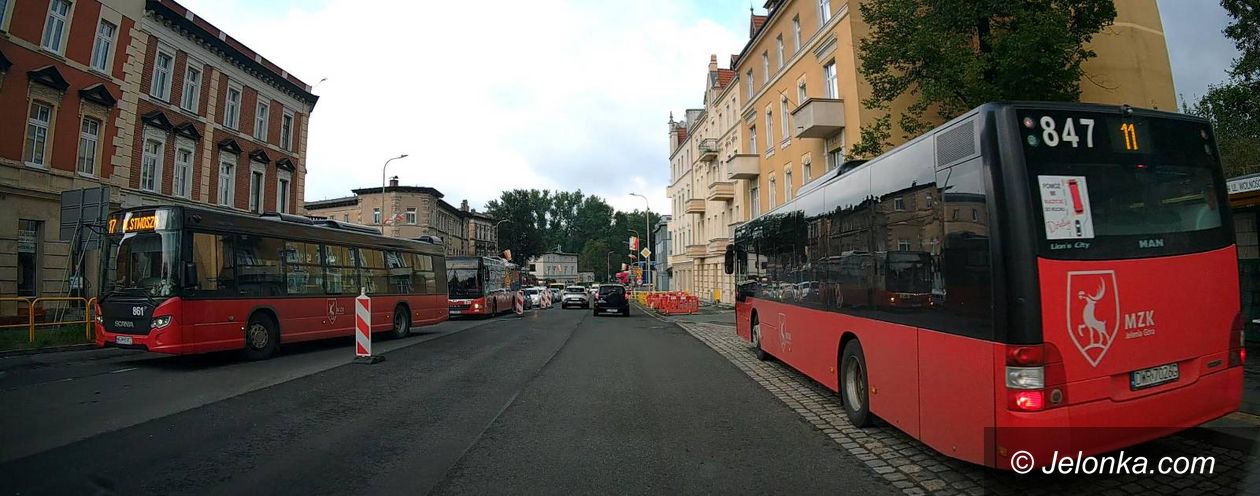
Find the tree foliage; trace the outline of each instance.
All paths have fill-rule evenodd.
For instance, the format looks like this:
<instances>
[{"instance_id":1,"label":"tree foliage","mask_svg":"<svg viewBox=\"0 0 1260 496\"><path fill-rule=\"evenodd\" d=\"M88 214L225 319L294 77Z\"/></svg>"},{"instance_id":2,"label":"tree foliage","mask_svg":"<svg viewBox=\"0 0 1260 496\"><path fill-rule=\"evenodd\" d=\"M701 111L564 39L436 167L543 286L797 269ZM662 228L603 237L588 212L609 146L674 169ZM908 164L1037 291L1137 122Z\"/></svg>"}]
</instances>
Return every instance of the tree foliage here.
<instances>
[{"instance_id":1,"label":"tree foliage","mask_svg":"<svg viewBox=\"0 0 1260 496\"><path fill-rule=\"evenodd\" d=\"M861 16L871 31L860 43L860 71L871 86L871 96L862 102L867 108L890 111L893 102L907 97L911 99L897 121L906 140L929 129L933 123L954 117L985 102L1000 100L1030 100L1073 101L1079 99L1082 63L1096 54L1085 47L1093 35L1113 22L1116 14L1112 0L865 0L860 6ZM868 158L883 151L892 133L891 120L877 119L862 131L862 141L853 148Z\"/></svg>"},{"instance_id":2,"label":"tree foliage","mask_svg":"<svg viewBox=\"0 0 1260 496\"><path fill-rule=\"evenodd\" d=\"M594 195L586 196L581 191L517 190L501 192L500 197L486 204L486 212L497 219L508 219L499 227L500 247L512 250L514 262L522 263L539 254L554 251L578 254L578 267L580 271L593 271L599 280L604 280L606 260L615 272L620 269L620 264L630 262L628 242L632 229L643 237L644 213L638 210L627 213L617 211L602 198ZM653 212L648 220L654 227L661 217Z\"/></svg>"},{"instance_id":3,"label":"tree foliage","mask_svg":"<svg viewBox=\"0 0 1260 496\"><path fill-rule=\"evenodd\" d=\"M1231 80L1210 87L1208 93L1197 102L1187 107L1186 112L1207 118L1213 123L1220 157L1226 178L1260 172L1260 30L1260 9L1253 0L1222 0L1221 4L1234 20L1223 32L1234 41L1241 53L1230 70Z\"/></svg>"}]
</instances>

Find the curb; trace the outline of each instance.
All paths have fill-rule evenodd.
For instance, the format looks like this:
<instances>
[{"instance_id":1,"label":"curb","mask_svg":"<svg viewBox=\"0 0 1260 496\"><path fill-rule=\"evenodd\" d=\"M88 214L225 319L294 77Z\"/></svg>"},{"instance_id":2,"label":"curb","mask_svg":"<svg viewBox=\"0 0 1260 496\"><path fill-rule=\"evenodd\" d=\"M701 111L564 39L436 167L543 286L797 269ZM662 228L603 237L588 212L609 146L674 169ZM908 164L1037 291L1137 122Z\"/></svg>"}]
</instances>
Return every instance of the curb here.
<instances>
[{"instance_id":1,"label":"curb","mask_svg":"<svg viewBox=\"0 0 1260 496\"><path fill-rule=\"evenodd\" d=\"M78 351L95 349L95 343L84 343L74 345L56 346L37 348L0 351L0 358L15 356L19 356L61 352Z\"/></svg>"}]
</instances>

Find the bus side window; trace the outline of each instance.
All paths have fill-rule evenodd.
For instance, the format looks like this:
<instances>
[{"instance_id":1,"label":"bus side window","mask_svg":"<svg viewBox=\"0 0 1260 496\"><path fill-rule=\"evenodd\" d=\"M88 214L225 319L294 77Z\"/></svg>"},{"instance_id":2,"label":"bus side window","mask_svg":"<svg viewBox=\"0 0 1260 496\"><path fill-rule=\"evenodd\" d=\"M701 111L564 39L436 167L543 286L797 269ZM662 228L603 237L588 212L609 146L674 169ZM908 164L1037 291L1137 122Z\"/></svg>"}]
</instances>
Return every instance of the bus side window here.
<instances>
[{"instance_id":1,"label":"bus side window","mask_svg":"<svg viewBox=\"0 0 1260 496\"><path fill-rule=\"evenodd\" d=\"M414 260L412 276L412 284L415 292L422 294L437 294L437 279L433 269L432 256L425 254L413 254Z\"/></svg>"},{"instance_id":2,"label":"bus side window","mask_svg":"<svg viewBox=\"0 0 1260 496\"><path fill-rule=\"evenodd\" d=\"M359 294L359 284L355 260L349 247L334 245L325 245L323 250L326 290L327 294L355 295Z\"/></svg>"},{"instance_id":3,"label":"bus side window","mask_svg":"<svg viewBox=\"0 0 1260 496\"><path fill-rule=\"evenodd\" d=\"M992 338L993 301L989 219L982 162L977 159L937 172L937 185L942 194L940 205L945 213L959 210L969 213L959 216L941 216L943 235L940 240L943 247L937 257L939 261L934 286L935 309L942 318L937 321L944 327L939 330L983 338Z\"/></svg>"},{"instance_id":4,"label":"bus side window","mask_svg":"<svg viewBox=\"0 0 1260 496\"><path fill-rule=\"evenodd\" d=\"M412 270L411 267L412 258L410 254L405 252L385 251L385 261L389 276L389 292L393 294L410 294L414 293L411 281Z\"/></svg>"},{"instance_id":5,"label":"bus side window","mask_svg":"<svg viewBox=\"0 0 1260 496\"><path fill-rule=\"evenodd\" d=\"M281 257L284 250L284 242L278 239L251 235L236 235L236 270L238 294L242 296L278 296L286 294L281 263Z\"/></svg>"},{"instance_id":6,"label":"bus side window","mask_svg":"<svg viewBox=\"0 0 1260 496\"><path fill-rule=\"evenodd\" d=\"M285 277L288 295L321 295L325 293L323 285L324 270L320 262L320 245L313 243L286 241L285 246Z\"/></svg>"},{"instance_id":7,"label":"bus side window","mask_svg":"<svg viewBox=\"0 0 1260 496\"><path fill-rule=\"evenodd\" d=\"M365 287L368 294L386 294L390 292L388 281L388 273L386 269L384 254L381 250L360 248L355 248L358 258L359 271L361 283Z\"/></svg>"},{"instance_id":8,"label":"bus side window","mask_svg":"<svg viewBox=\"0 0 1260 496\"><path fill-rule=\"evenodd\" d=\"M191 296L197 297L220 296L231 296L235 294L235 279L234 270L231 260L231 237L204 233L193 233L192 259L197 268L197 281L185 281Z\"/></svg>"}]
</instances>

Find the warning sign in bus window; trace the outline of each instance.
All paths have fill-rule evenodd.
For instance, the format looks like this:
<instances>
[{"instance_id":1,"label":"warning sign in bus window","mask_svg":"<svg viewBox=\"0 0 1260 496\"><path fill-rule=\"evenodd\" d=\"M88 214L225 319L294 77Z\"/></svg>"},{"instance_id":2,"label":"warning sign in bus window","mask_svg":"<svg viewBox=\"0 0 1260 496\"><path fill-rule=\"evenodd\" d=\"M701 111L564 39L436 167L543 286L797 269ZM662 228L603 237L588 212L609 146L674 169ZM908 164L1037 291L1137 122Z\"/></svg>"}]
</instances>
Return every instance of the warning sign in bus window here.
<instances>
[{"instance_id":1,"label":"warning sign in bus window","mask_svg":"<svg viewBox=\"0 0 1260 496\"><path fill-rule=\"evenodd\" d=\"M1068 176L1040 175L1038 178L1047 240L1078 239L1092 239L1094 235L1090 204L1086 180L1085 176Z\"/></svg>"}]
</instances>

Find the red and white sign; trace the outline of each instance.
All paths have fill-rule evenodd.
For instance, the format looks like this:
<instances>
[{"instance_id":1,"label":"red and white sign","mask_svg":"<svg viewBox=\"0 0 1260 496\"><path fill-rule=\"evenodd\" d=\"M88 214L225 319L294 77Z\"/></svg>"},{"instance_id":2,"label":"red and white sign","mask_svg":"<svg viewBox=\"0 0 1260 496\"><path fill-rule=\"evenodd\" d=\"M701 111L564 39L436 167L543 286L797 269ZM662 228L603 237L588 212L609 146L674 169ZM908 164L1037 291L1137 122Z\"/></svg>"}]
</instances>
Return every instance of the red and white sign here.
<instances>
[{"instance_id":1,"label":"red and white sign","mask_svg":"<svg viewBox=\"0 0 1260 496\"><path fill-rule=\"evenodd\" d=\"M1067 290L1068 308L1067 322L1069 335L1079 351L1093 367L1097 367L1115 340L1121 319L1120 303L1116 275L1114 270L1068 272Z\"/></svg>"},{"instance_id":2,"label":"red and white sign","mask_svg":"<svg viewBox=\"0 0 1260 496\"><path fill-rule=\"evenodd\" d=\"M514 310L517 315L522 315L524 307L524 295L522 291L517 291L515 294L514 306Z\"/></svg>"},{"instance_id":3,"label":"red and white sign","mask_svg":"<svg viewBox=\"0 0 1260 496\"><path fill-rule=\"evenodd\" d=\"M356 357L371 357L371 300L361 289L361 295L355 299L356 337Z\"/></svg>"},{"instance_id":4,"label":"red and white sign","mask_svg":"<svg viewBox=\"0 0 1260 496\"><path fill-rule=\"evenodd\" d=\"M629 247L631 251L636 251L639 249L638 242L638 238L632 235L629 239Z\"/></svg>"}]
</instances>

